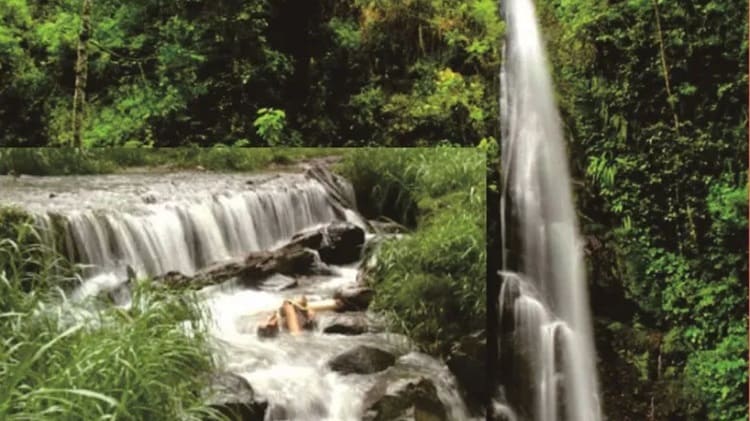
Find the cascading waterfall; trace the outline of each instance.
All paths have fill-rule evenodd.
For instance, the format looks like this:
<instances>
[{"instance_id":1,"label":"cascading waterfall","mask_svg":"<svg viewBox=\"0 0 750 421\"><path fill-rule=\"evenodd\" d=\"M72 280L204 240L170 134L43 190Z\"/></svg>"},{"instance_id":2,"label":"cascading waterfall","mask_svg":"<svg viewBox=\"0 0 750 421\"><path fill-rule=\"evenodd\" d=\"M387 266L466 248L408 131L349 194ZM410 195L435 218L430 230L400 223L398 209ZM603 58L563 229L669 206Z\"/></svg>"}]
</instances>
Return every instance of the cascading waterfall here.
<instances>
[{"instance_id":1,"label":"cascading waterfall","mask_svg":"<svg viewBox=\"0 0 750 421\"><path fill-rule=\"evenodd\" d=\"M495 406L496 416L512 419L543 421L599 421L602 417L598 398L594 348L580 237L572 197L571 183L559 116L554 100L554 91L532 0L505 0L503 6L507 25L504 68L501 73L502 171L501 225L502 233L502 266L499 302L499 368L500 388Z\"/></svg>"},{"instance_id":2,"label":"cascading waterfall","mask_svg":"<svg viewBox=\"0 0 750 421\"><path fill-rule=\"evenodd\" d=\"M72 260L90 265L85 281L73 295L73 299L95 295L103 290L119 292L125 279L124 266L129 265L142 275L158 275L175 270L188 275L212 263L256 251L272 249L284 244L296 233L330 222L344 220L363 227L364 223L356 211L346 206L356 206L352 185L327 173L320 178L306 174L257 175L198 173L100 175L98 176L0 178L1 201L18 205L35 215L44 237L63 246ZM317 330L296 336L282 335L271 340L257 336L256 327L285 300L304 293L311 301L330 298L339 288L358 285L358 262L344 266L330 266L336 275L304 280L282 290L275 285L288 284L290 279L278 274L265 281L260 288L248 289L231 282L207 287L198 292L198 298L210 315L208 329L214 339L221 368L248 379L258 397L270 403L265 419L352 421L361 419L368 401L368 391L385 380L388 385L408 378L425 377L432 380L451 420L469 420L467 409L459 394L455 379L443 363L415 351L407 337L385 332L367 332L357 335L327 334ZM337 355L359 345L373 346L398 355L394 366L383 372L365 375L344 375L331 370L327 362ZM323 326L335 315L320 313L318 322ZM367 313L367 317L379 324L377 315Z\"/></svg>"},{"instance_id":3,"label":"cascading waterfall","mask_svg":"<svg viewBox=\"0 0 750 421\"><path fill-rule=\"evenodd\" d=\"M297 232L314 225L344 218L336 212L324 187L315 180L308 180L299 175L288 175L283 178L262 183L256 188L237 189L236 183L225 183L223 191L208 190L202 194L175 196L182 184L173 179L155 186L165 196L162 202L154 196L161 193L148 192L142 199L146 202L136 207L131 200L122 204L125 208L61 210L51 214L47 211L36 215L39 224L51 232L52 215L59 214L63 219L68 256L74 260L92 266L87 275L118 270L129 264L140 275L157 275L172 271L178 271L188 275L205 266L253 251L269 249L280 242L288 239ZM102 195L108 195L107 191L98 191Z\"/></svg>"}]
</instances>

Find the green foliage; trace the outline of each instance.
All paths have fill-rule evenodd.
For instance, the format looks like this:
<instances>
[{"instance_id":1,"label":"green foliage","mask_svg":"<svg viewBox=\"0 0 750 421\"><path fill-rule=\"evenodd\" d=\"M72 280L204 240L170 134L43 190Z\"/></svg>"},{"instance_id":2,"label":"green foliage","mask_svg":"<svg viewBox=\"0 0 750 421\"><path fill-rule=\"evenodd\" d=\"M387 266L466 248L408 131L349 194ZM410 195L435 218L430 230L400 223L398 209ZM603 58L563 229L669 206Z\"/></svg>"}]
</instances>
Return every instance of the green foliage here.
<instances>
[{"instance_id":1,"label":"green foliage","mask_svg":"<svg viewBox=\"0 0 750 421\"><path fill-rule=\"evenodd\" d=\"M179 297L141 283L134 290L132 307L126 310L89 302L84 306L61 300L62 289L71 273L67 264L36 235L30 217L15 209L4 209L0 213L2 231L0 240L0 331L0 418L5 419L161 419L218 418L217 414L206 407L203 391L214 367L210 355L207 337L202 321L205 317L195 305L196 297Z\"/></svg>"},{"instance_id":2,"label":"green foliage","mask_svg":"<svg viewBox=\"0 0 750 421\"><path fill-rule=\"evenodd\" d=\"M309 2L302 5L264 0L178 1L145 0L136 2L98 0L93 3L83 138L86 146L118 146L136 144L158 146L231 144L242 138L249 144L290 145L304 139L307 145L387 144L400 145L431 144L445 139L470 145L496 132L497 75L503 26L494 0L345 1ZM74 69L80 25L80 0L40 2L12 0L0 7L0 144L12 146L68 145L71 140Z\"/></svg>"},{"instance_id":3,"label":"green foliage","mask_svg":"<svg viewBox=\"0 0 750 421\"><path fill-rule=\"evenodd\" d=\"M264 108L260 108L257 113L257 117L253 123L254 126L259 137L265 141L270 146L278 146L283 143L282 134L286 125L286 114L283 110Z\"/></svg>"},{"instance_id":4,"label":"green foliage","mask_svg":"<svg viewBox=\"0 0 750 421\"><path fill-rule=\"evenodd\" d=\"M484 329L486 289L485 158L481 150L442 147L435 149L358 149L346 155L340 170L356 185L359 203L377 203L372 216L385 215L404 223L416 223L415 231L401 238L386 241L378 247L376 269L369 275L376 292L374 307L387 313L396 327L406 332L428 351L445 354L468 331Z\"/></svg>"},{"instance_id":5,"label":"green foliage","mask_svg":"<svg viewBox=\"0 0 750 421\"><path fill-rule=\"evenodd\" d=\"M570 138L574 177L585 180L576 191L586 236L597 238L603 245L591 255L595 315L605 320L617 320L663 340L645 348L630 341L617 346L650 351L645 360L651 374L631 379L627 385L603 382L605 410L608 401L621 399L623 389L634 391L631 405L624 405L608 416L618 419L644 419L651 410L634 401L656 399L654 411L658 419L747 419L747 393L746 323L747 307L747 128L747 7L721 0L685 1L681 0L610 2L595 0L556 0L539 4L565 126ZM644 361L623 358L603 364L601 372L618 365L638 371ZM597 346L604 350L612 346L601 340ZM662 377L652 375L662 363ZM597 338L609 337L598 330Z\"/></svg>"},{"instance_id":6,"label":"green foliage","mask_svg":"<svg viewBox=\"0 0 750 421\"><path fill-rule=\"evenodd\" d=\"M96 148L80 150L64 148L9 148L0 150L0 174L35 175L105 174L123 170L129 167L166 167L174 169L195 169L199 167L214 171L256 171L277 164L287 164L300 159L341 154L344 149L308 148L254 148L250 149L219 147L209 149L195 148L165 148L157 149L137 147L121 147L119 148Z\"/></svg>"},{"instance_id":7,"label":"green foliage","mask_svg":"<svg viewBox=\"0 0 750 421\"><path fill-rule=\"evenodd\" d=\"M89 174L101 174L113 172L117 165L110 160L98 159L97 156L105 155L100 152L79 150L66 148L7 148L0 151L0 174L8 174L12 172L17 174L42 175Z\"/></svg>"},{"instance_id":8,"label":"green foliage","mask_svg":"<svg viewBox=\"0 0 750 421\"><path fill-rule=\"evenodd\" d=\"M747 402L747 393L738 391L743 389L747 382L747 360L748 346L747 335L748 329L747 322L733 324L729 329L727 336L723 337L717 344L715 349L703 350L692 354L687 362L686 373L689 384L693 389L695 397L708 405L708 420L747 420L747 413L745 409Z\"/></svg>"}]
</instances>

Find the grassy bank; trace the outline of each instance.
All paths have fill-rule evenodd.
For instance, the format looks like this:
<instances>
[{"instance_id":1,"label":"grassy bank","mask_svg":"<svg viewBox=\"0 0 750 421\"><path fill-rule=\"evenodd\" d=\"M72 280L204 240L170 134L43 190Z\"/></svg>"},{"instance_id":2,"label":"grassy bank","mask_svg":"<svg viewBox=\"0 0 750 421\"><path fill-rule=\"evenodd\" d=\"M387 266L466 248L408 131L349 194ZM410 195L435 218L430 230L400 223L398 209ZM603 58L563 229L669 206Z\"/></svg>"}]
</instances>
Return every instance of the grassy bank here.
<instances>
[{"instance_id":1,"label":"grassy bank","mask_svg":"<svg viewBox=\"0 0 750 421\"><path fill-rule=\"evenodd\" d=\"M346 149L326 148L223 148L163 148L159 149L139 148L105 148L80 150L68 148L9 148L0 150L0 174L55 175L86 174L104 174L113 173L134 167L163 167L171 169L194 169L200 167L214 171L257 171L268 167L273 164L282 165L303 159L340 154Z\"/></svg>"},{"instance_id":2,"label":"grassy bank","mask_svg":"<svg viewBox=\"0 0 750 421\"><path fill-rule=\"evenodd\" d=\"M208 375L213 369L206 335L198 321L202 319L197 307L185 299L154 290L145 284L134 288L132 309L124 310L105 305L78 307L62 302L59 285L72 275L68 266L53 252L40 245L34 232L21 215L16 213L4 219L3 236L0 243L0 337L0 420L111 419L162 420L210 418L214 415L205 405L201 393Z\"/></svg>"},{"instance_id":3,"label":"grassy bank","mask_svg":"<svg viewBox=\"0 0 750 421\"><path fill-rule=\"evenodd\" d=\"M373 307L388 314L394 326L410 336L426 351L443 355L463 336L472 331L485 328L486 313L485 182L485 154L478 149L439 148L435 149L368 149L354 150L344 158L339 170L354 184L359 204L370 203L368 216L385 215L404 224L414 226L413 232L402 238L385 242L378 253L378 265L369 277L377 292Z\"/></svg>"}]
</instances>

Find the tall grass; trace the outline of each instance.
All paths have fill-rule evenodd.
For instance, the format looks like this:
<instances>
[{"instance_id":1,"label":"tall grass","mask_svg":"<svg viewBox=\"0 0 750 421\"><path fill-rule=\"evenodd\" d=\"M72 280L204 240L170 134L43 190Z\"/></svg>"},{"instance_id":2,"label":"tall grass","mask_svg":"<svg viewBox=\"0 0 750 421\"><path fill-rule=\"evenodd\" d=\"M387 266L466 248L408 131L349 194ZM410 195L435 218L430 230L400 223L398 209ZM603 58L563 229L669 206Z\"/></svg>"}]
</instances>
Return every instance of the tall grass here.
<instances>
[{"instance_id":1,"label":"tall grass","mask_svg":"<svg viewBox=\"0 0 750 421\"><path fill-rule=\"evenodd\" d=\"M20 220L4 227L6 237L0 240L0 394L0 420L83 420L106 419L137 420L163 420L219 418L218 414L207 408L202 394L209 374L214 369L202 316L192 297L171 295L142 283L135 288L132 307L127 310L90 303L74 304L65 301L56 281L65 271L54 251L39 243L35 253L24 253L25 247L34 243L34 230L27 221Z\"/></svg>"},{"instance_id":2,"label":"tall grass","mask_svg":"<svg viewBox=\"0 0 750 421\"><path fill-rule=\"evenodd\" d=\"M255 171L263 169L273 164L288 164L301 159L340 154L344 150L329 148L234 148L223 147L210 149L196 148L164 148L160 149L138 148L105 148L80 150L67 148L9 148L0 150L0 174L55 175L86 174L104 174L116 172L131 167L165 167L171 169L193 169L199 166L211 171Z\"/></svg>"},{"instance_id":3,"label":"tall grass","mask_svg":"<svg viewBox=\"0 0 750 421\"><path fill-rule=\"evenodd\" d=\"M434 149L374 149L356 150L346 156L338 169L354 183L359 203L375 203L369 210L375 216L382 214L415 227L413 232L397 240L385 242L378 251L378 264L369 279L377 291L373 307L388 313L395 326L406 332L428 351L444 355L461 336L473 330L485 328L486 288L485 154L478 149L438 148Z\"/></svg>"}]
</instances>

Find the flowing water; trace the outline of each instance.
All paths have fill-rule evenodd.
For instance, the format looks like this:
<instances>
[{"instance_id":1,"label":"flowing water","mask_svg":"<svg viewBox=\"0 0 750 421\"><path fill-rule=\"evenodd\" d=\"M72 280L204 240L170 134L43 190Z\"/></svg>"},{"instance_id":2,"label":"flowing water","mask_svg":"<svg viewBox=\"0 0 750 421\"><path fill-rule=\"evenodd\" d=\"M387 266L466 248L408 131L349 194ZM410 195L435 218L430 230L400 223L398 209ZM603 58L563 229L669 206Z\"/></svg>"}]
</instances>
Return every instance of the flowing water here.
<instances>
[{"instance_id":1,"label":"flowing water","mask_svg":"<svg viewBox=\"0 0 750 421\"><path fill-rule=\"evenodd\" d=\"M284 244L296 233L332 221L345 220L364 227L356 210L342 207L318 180L299 173L254 175L198 173L145 173L100 176L0 178L3 203L16 203L33 213L43 232L50 236L55 232L63 237L64 252L73 260L87 265L85 282L73 293L73 298L95 295L103 291L118 292L126 277L125 268L130 265L139 275L156 275L175 270L188 275L207 265L258 250L269 250ZM259 289L240 288L232 281L205 288L197 293L210 315L209 326L222 367L247 379L259 397L270 402L266 419L350 421L362 418L367 391L380 382L424 376L432 380L450 418L456 420L471 419L457 391L455 380L442 362L415 351L407 337L384 332L355 335L325 334L320 330L334 315L320 313L317 329L297 336L281 335L273 339L258 338L255 327L286 298L304 294L311 300L330 298L336 289L356 284L361 261L348 266L332 266L335 275L300 279L295 287L281 289L290 279L278 274L265 281ZM398 355L396 365L382 372L369 375L341 375L328 369L327 362L333 357L358 345L374 346ZM354 203L352 186L343 182L347 202ZM128 307L129 296L126 289L116 301ZM373 326L382 324L377 314L366 313Z\"/></svg>"},{"instance_id":2,"label":"flowing water","mask_svg":"<svg viewBox=\"0 0 750 421\"><path fill-rule=\"evenodd\" d=\"M503 190L501 223L503 240L501 286L499 301L499 349L501 384L495 410L506 418L541 421L599 421L602 417L598 400L593 340L580 237L572 197L571 183L559 116L554 100L554 91L532 0L504 0L504 12L507 25L504 68L501 73L502 169Z\"/></svg>"}]
</instances>

